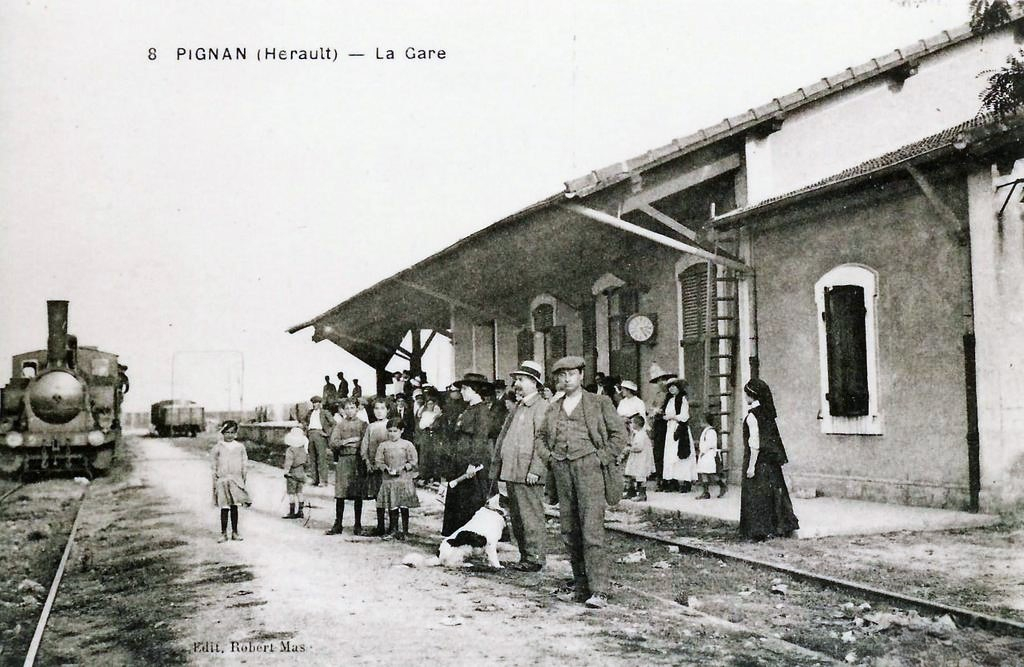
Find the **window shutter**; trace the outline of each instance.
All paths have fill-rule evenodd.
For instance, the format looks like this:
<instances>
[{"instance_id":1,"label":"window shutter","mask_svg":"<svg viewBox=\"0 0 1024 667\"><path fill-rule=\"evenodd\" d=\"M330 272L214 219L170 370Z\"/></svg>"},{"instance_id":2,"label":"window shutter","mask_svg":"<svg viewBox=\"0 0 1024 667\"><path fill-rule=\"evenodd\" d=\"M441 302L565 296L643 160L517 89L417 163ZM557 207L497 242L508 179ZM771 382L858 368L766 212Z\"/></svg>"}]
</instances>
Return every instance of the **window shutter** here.
<instances>
[{"instance_id":1,"label":"window shutter","mask_svg":"<svg viewBox=\"0 0 1024 667\"><path fill-rule=\"evenodd\" d=\"M639 383L638 370L638 346L631 343L622 346L621 348L610 353L609 365L610 375L621 380L629 379Z\"/></svg>"},{"instance_id":2,"label":"window shutter","mask_svg":"<svg viewBox=\"0 0 1024 667\"><path fill-rule=\"evenodd\" d=\"M548 304L541 304L536 307L533 312L533 321L534 331L539 332L546 332L551 329L554 324L554 309L552 305Z\"/></svg>"},{"instance_id":3,"label":"window shutter","mask_svg":"<svg viewBox=\"0 0 1024 667\"><path fill-rule=\"evenodd\" d=\"M684 341L704 338L706 326L707 300L707 264L696 264L687 268L680 276L680 284L683 319L683 335Z\"/></svg>"},{"instance_id":4,"label":"window shutter","mask_svg":"<svg viewBox=\"0 0 1024 667\"><path fill-rule=\"evenodd\" d=\"M625 318L638 312L639 310L639 291L631 287L623 286L619 291L619 315Z\"/></svg>"},{"instance_id":5,"label":"window shutter","mask_svg":"<svg viewBox=\"0 0 1024 667\"><path fill-rule=\"evenodd\" d=\"M592 374L596 371L597 357L597 348L596 334L597 328L595 307L596 303L596 299L591 299L582 305L582 354L586 362L588 371Z\"/></svg>"},{"instance_id":6,"label":"window shutter","mask_svg":"<svg viewBox=\"0 0 1024 667\"><path fill-rule=\"evenodd\" d=\"M531 329L527 328L518 332L517 337L517 353L519 362L529 360L533 360L534 350L534 333Z\"/></svg>"},{"instance_id":7,"label":"window shutter","mask_svg":"<svg viewBox=\"0 0 1024 667\"><path fill-rule=\"evenodd\" d=\"M869 415L867 364L866 313L863 288L854 285L840 285L825 289L825 310L823 314L825 323L828 378L828 391L826 395L831 415L852 417Z\"/></svg>"},{"instance_id":8,"label":"window shutter","mask_svg":"<svg viewBox=\"0 0 1024 667\"><path fill-rule=\"evenodd\" d=\"M558 326L553 326L546 335L546 349L545 370L553 368L555 362L566 355L566 328L563 324Z\"/></svg>"}]
</instances>

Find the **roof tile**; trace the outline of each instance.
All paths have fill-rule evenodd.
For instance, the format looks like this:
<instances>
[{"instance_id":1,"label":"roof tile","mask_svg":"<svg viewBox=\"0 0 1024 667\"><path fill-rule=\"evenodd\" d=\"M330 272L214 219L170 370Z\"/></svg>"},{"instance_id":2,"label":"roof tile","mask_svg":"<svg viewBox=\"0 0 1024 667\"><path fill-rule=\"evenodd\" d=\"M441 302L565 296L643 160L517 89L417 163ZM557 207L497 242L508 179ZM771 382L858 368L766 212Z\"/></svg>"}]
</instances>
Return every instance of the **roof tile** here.
<instances>
[{"instance_id":1,"label":"roof tile","mask_svg":"<svg viewBox=\"0 0 1024 667\"><path fill-rule=\"evenodd\" d=\"M572 185L578 183L585 187L599 189L606 178L616 180L626 167L635 170L643 170L692 149L696 145L741 131L749 124L775 114L787 112L806 103L876 76L893 67L967 39L973 34L967 23L954 28L850 68L783 96L776 98L769 103L755 108L689 135L674 139L672 143L628 160L596 171L593 175L566 182L568 193L573 194L580 193ZM1012 15L1014 22L1024 17L1024 9L1014 9Z\"/></svg>"},{"instance_id":2,"label":"roof tile","mask_svg":"<svg viewBox=\"0 0 1024 667\"><path fill-rule=\"evenodd\" d=\"M946 44L950 41L948 33L944 30L942 33L923 40L925 47L928 51L931 51Z\"/></svg>"},{"instance_id":3,"label":"roof tile","mask_svg":"<svg viewBox=\"0 0 1024 667\"><path fill-rule=\"evenodd\" d=\"M884 68L895 63L900 62L903 58L899 50L886 53L874 59L880 69Z\"/></svg>"},{"instance_id":4,"label":"roof tile","mask_svg":"<svg viewBox=\"0 0 1024 667\"><path fill-rule=\"evenodd\" d=\"M747 208L732 212L728 215L757 208L835 183L871 173L920 156L939 148L954 144L964 132L979 127L995 123L993 115L978 116L913 143L908 144L888 153L876 157L811 184L786 193L763 200Z\"/></svg>"},{"instance_id":5,"label":"roof tile","mask_svg":"<svg viewBox=\"0 0 1024 667\"><path fill-rule=\"evenodd\" d=\"M876 71L878 68L878 64L873 58L872 60L862 64L853 67L852 70L854 77L860 78L867 74Z\"/></svg>"},{"instance_id":6,"label":"roof tile","mask_svg":"<svg viewBox=\"0 0 1024 667\"><path fill-rule=\"evenodd\" d=\"M625 163L619 162L599 169L592 172L596 175L598 182L620 175L625 171Z\"/></svg>"}]
</instances>

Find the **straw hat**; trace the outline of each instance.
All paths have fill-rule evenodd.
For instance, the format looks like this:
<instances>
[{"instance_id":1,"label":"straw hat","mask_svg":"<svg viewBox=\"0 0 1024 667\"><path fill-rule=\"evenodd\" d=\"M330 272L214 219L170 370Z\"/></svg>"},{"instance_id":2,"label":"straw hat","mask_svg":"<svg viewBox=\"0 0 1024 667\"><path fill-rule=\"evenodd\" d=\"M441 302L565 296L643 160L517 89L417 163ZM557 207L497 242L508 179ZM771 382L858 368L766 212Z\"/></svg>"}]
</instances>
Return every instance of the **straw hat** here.
<instances>
[{"instance_id":1,"label":"straw hat","mask_svg":"<svg viewBox=\"0 0 1024 667\"><path fill-rule=\"evenodd\" d=\"M656 362L651 364L649 371L649 382L653 384L663 380L677 377L677 373L667 372Z\"/></svg>"}]
</instances>

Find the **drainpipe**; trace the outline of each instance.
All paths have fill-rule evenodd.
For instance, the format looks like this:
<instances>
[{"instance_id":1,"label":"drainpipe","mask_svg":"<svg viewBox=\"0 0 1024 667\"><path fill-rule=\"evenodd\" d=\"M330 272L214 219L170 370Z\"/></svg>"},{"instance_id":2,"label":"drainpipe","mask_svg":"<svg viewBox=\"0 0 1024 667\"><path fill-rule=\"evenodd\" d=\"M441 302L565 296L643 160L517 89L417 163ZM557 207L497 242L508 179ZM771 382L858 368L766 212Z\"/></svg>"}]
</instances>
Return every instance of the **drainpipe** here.
<instances>
[{"instance_id":1,"label":"drainpipe","mask_svg":"<svg viewBox=\"0 0 1024 667\"><path fill-rule=\"evenodd\" d=\"M969 511L978 512L980 508L980 437L978 425L977 375L976 368L976 344L973 309L973 280L969 217L963 221L946 205L941 196L917 167L910 165L906 169L921 191L942 220L950 227L962 250L960 255L961 291L961 310L964 326L963 336L967 427L966 439L968 460Z\"/></svg>"}]
</instances>

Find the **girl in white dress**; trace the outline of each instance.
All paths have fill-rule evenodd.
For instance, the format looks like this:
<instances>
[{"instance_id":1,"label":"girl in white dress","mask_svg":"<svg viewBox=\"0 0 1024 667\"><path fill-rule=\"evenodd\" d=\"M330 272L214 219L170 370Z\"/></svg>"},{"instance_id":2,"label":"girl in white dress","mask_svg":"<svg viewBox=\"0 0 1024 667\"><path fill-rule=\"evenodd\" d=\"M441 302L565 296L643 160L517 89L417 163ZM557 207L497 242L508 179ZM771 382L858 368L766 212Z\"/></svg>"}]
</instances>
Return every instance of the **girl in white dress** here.
<instances>
[{"instance_id":1,"label":"girl in white dress","mask_svg":"<svg viewBox=\"0 0 1024 667\"><path fill-rule=\"evenodd\" d=\"M710 484L717 483L720 490L718 497L724 496L727 490L727 485L721 467L720 449L718 447L718 433L712 425L714 415L704 414L703 419L704 427L699 437L697 471L700 482L703 486L703 493L697 499L711 499L709 490Z\"/></svg>"},{"instance_id":2,"label":"girl in white dress","mask_svg":"<svg viewBox=\"0 0 1024 667\"><path fill-rule=\"evenodd\" d=\"M664 443L662 478L667 483L669 491L689 492L692 488L692 484L696 479L696 457L693 450L691 435L689 429L689 406L686 394L687 384L685 380L677 378L670 381L667 385L669 397L664 410L664 419L666 423L666 431ZM681 453L686 455L680 457Z\"/></svg>"},{"instance_id":3,"label":"girl in white dress","mask_svg":"<svg viewBox=\"0 0 1024 667\"><path fill-rule=\"evenodd\" d=\"M646 482L648 477L656 471L651 441L645 429L645 419L643 414L638 413L631 416L627 424L630 435L630 445L627 451L628 457L623 472L630 486L626 497L635 498L639 502L647 502Z\"/></svg>"}]
</instances>

